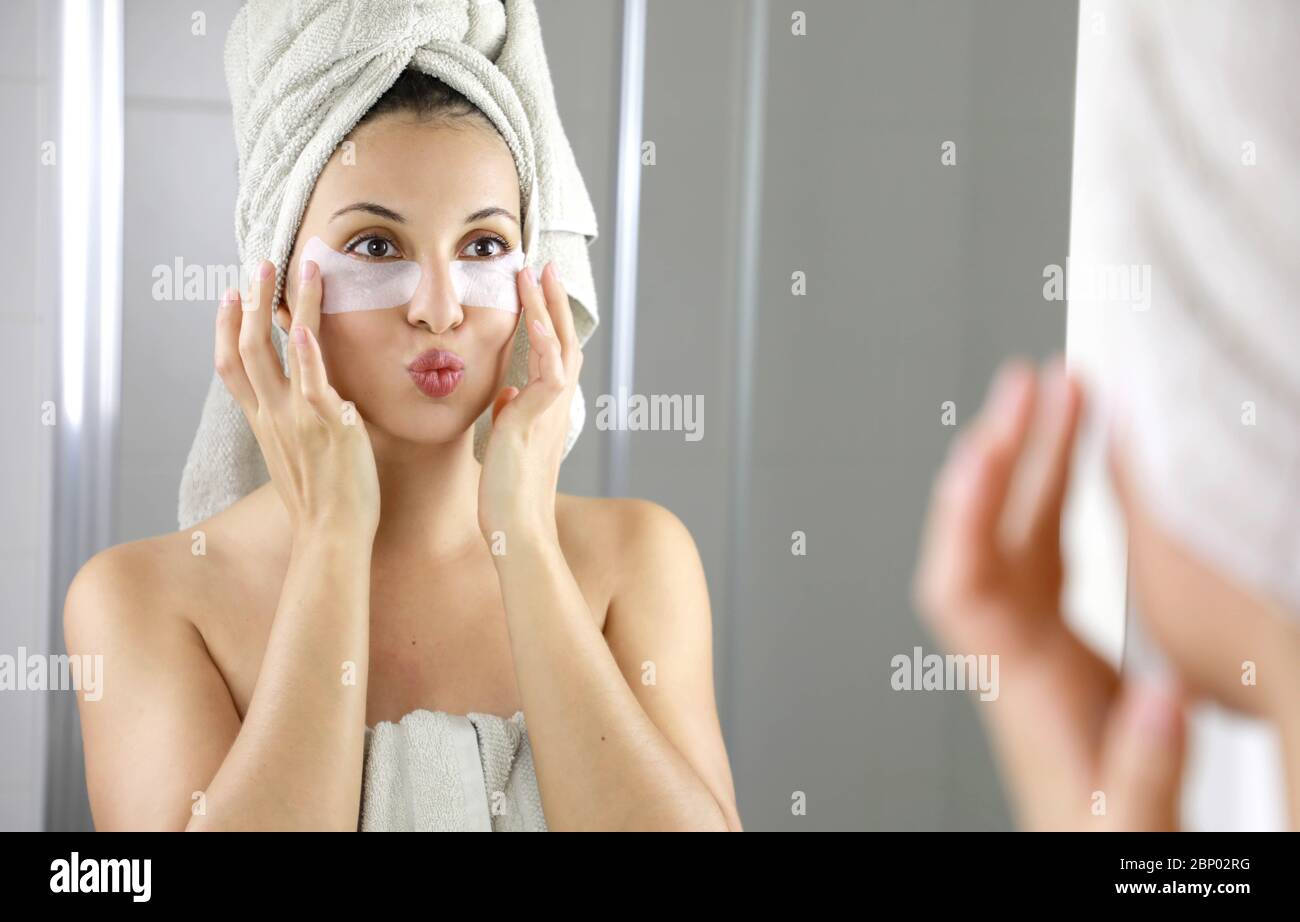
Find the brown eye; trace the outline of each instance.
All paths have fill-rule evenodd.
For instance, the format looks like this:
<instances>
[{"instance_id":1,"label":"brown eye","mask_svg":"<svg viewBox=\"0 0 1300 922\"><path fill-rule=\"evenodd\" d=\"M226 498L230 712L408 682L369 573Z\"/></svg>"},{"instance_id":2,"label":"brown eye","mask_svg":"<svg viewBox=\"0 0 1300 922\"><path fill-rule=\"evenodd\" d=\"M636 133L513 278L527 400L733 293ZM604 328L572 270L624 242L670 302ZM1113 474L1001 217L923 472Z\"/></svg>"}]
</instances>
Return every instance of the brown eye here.
<instances>
[{"instance_id":1,"label":"brown eye","mask_svg":"<svg viewBox=\"0 0 1300 922\"><path fill-rule=\"evenodd\" d=\"M344 253L365 259L378 261L393 258L399 255L395 246L391 241L383 237L371 235L359 238L345 247Z\"/></svg>"},{"instance_id":2,"label":"brown eye","mask_svg":"<svg viewBox=\"0 0 1300 922\"><path fill-rule=\"evenodd\" d=\"M479 259L491 259L499 257L509 250L509 244L501 238L495 235L488 235L476 239L463 250L461 255Z\"/></svg>"}]
</instances>

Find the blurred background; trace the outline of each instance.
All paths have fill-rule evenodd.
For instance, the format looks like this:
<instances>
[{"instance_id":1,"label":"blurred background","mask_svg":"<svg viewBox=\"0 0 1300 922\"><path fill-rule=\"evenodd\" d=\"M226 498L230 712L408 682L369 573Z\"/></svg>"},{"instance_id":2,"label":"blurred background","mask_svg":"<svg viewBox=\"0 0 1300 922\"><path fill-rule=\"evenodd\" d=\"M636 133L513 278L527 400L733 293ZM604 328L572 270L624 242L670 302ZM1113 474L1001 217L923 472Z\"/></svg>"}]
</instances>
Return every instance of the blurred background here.
<instances>
[{"instance_id":1,"label":"blurred background","mask_svg":"<svg viewBox=\"0 0 1300 922\"><path fill-rule=\"evenodd\" d=\"M560 113L597 210L601 233L592 250L602 324L586 348L587 428L562 469L562 491L647 497L672 509L692 531L708 574L715 629L717 693L743 821L748 829L1004 829L1012 824L971 700L961 693L921 695L890 690L891 658L935 645L916 624L909 587L930 481L953 431L942 418L948 400L960 425L972 414L999 359L1012 352L1042 358L1065 347L1065 305L1043 300L1043 267L1063 263L1068 245L1072 109L1079 10L1074 0L874 0L863 2L740 0L537 0ZM62 596L77 567L100 548L177 529L177 487L211 375L214 303L155 299L155 267L235 265L236 155L221 53L237 1L0 0L0 112L9 138L0 148L0 266L9 291L0 308L0 370L5 386L0 447L0 654L60 653ZM0 691L0 829L89 829L73 692ZM700 395L704 438L688 442L681 431L603 432L594 427L595 399L623 384L636 394ZM806 816L791 810L798 791L806 797Z\"/></svg>"}]
</instances>

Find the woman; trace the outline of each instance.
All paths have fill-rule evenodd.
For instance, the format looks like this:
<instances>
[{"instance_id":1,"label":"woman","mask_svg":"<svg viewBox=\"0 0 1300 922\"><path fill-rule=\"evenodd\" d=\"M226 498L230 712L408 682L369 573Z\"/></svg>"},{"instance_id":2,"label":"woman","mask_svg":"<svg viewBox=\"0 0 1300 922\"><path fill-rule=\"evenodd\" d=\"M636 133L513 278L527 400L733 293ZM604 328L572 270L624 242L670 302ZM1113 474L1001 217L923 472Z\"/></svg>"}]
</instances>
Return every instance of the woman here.
<instances>
[{"instance_id":1,"label":"woman","mask_svg":"<svg viewBox=\"0 0 1300 922\"><path fill-rule=\"evenodd\" d=\"M255 432L272 480L195 527L204 544L197 552L189 530L110 548L84 565L67 594L64 625L70 653L103 653L111 685L99 702L80 701L90 799L98 829L276 829L463 828L466 811L494 828L530 828L514 816L535 784L549 829L741 829L712 689L710 613L705 578L691 537L675 515L649 502L557 495L558 469L582 356L564 283L553 270L517 273L519 313L456 303L447 263L499 260L523 247L521 181L513 155L489 119L437 79L411 70L382 97L322 168L297 231L279 304L273 263L264 261L248 301L229 296L217 314L216 367ZM320 314L330 295L318 263L301 255L313 237L358 263L417 262L425 277L409 302L393 308ZM517 322L527 325L530 354L527 386L502 388ZM473 423L491 405L493 428L481 466L473 455ZM287 380L272 344L271 318L292 333ZM469 751L443 752L467 713L474 719ZM512 747L504 764L492 766L490 739ZM442 372L409 367L431 351ZM419 801L392 806L393 792Z\"/></svg>"}]
</instances>

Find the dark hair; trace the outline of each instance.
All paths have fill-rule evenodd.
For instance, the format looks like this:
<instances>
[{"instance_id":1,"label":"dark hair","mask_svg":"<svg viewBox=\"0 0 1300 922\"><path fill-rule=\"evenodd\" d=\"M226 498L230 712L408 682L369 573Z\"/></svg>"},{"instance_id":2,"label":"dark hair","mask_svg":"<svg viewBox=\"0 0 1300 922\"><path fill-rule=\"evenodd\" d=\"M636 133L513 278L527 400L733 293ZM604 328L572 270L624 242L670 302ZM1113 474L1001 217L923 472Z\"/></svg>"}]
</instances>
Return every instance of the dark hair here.
<instances>
[{"instance_id":1,"label":"dark hair","mask_svg":"<svg viewBox=\"0 0 1300 922\"><path fill-rule=\"evenodd\" d=\"M378 116L394 113L409 113L422 120L434 120L451 124L460 120L477 118L494 131L495 127L479 108L461 93L437 78L416 69L406 69L394 83L358 121L359 126Z\"/></svg>"}]
</instances>

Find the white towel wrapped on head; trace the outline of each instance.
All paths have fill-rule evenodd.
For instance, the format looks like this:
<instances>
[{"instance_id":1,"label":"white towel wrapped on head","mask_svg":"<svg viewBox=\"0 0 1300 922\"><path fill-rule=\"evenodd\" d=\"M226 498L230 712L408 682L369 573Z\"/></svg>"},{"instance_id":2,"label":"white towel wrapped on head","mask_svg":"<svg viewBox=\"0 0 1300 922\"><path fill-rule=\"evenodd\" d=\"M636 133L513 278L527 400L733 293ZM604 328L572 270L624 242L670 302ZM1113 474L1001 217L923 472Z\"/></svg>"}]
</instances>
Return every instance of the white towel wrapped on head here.
<instances>
[{"instance_id":1,"label":"white towel wrapped on head","mask_svg":"<svg viewBox=\"0 0 1300 922\"><path fill-rule=\"evenodd\" d=\"M524 205L523 228L527 266L555 262L570 296L578 339L585 344L599 322L588 248L598 234L594 209L558 116L534 0L250 0L238 12L226 42L226 73L231 93L241 176L235 222L240 261L247 269L268 258L277 266L277 299L305 207L321 170L344 137L407 67L435 76L473 102L501 133L516 163ZM269 475L255 439L236 401L215 372L182 477L178 517L182 529L213 515L267 481ZM522 388L527 378L528 337L521 323L513 345L508 383ZM585 407L580 386L575 392L564 450L566 456L584 425ZM480 460L492 425L490 407L475 424L474 453ZM273 340L284 364L285 335L273 325Z\"/></svg>"}]
</instances>

